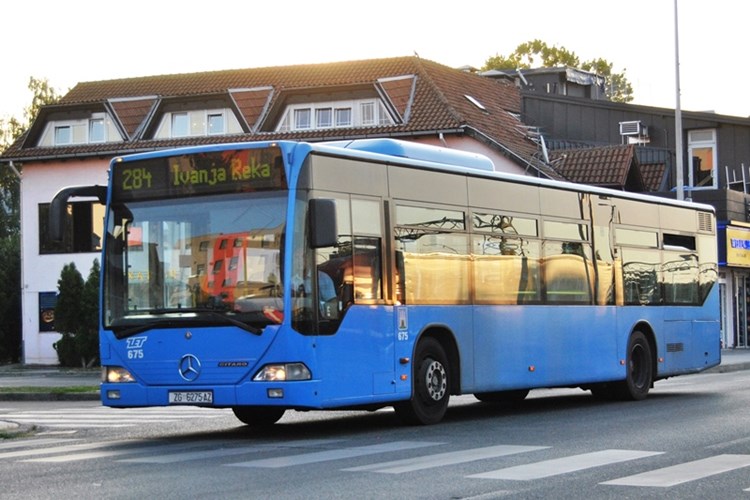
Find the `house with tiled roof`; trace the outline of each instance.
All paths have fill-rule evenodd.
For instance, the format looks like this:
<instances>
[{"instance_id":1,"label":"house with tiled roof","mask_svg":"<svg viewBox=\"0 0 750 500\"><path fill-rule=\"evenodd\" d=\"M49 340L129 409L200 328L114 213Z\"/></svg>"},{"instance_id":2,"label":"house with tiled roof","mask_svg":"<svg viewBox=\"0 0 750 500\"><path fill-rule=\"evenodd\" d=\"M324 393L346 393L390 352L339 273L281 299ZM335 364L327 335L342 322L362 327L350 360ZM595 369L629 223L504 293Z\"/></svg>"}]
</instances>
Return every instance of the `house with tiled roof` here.
<instances>
[{"instance_id":1,"label":"house with tiled roof","mask_svg":"<svg viewBox=\"0 0 750 500\"><path fill-rule=\"evenodd\" d=\"M557 179L562 177L546 164L543 145L536 130L522 123L520 91L510 80L494 80L415 57L395 58L142 77L79 83L56 104L43 107L27 132L0 156L0 162L22 168L21 198L23 343L25 364L57 364L54 342L59 338L52 321L59 274L64 265L73 262L84 276L100 252L103 229L103 208L96 200L76 200L69 205L68 224L63 242L50 241L45 230L50 200L63 186L106 184L109 159L115 156L178 146L262 140L328 141L378 137L395 138L483 154L491 159L496 170Z\"/></svg>"},{"instance_id":2,"label":"house with tiled roof","mask_svg":"<svg viewBox=\"0 0 750 500\"><path fill-rule=\"evenodd\" d=\"M634 145L617 145L611 146L564 150L558 150L549 154L550 161L556 172L572 182L634 192L643 192L648 190L641 171Z\"/></svg>"}]
</instances>

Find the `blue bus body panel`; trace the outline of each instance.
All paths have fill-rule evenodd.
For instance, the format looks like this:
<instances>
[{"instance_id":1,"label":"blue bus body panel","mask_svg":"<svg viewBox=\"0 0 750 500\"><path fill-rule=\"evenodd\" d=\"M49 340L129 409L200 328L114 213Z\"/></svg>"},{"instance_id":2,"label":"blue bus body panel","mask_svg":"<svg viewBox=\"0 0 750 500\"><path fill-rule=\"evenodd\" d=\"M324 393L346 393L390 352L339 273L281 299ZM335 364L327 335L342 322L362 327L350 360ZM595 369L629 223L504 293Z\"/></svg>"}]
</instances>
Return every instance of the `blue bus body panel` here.
<instances>
[{"instance_id":1,"label":"blue bus body panel","mask_svg":"<svg viewBox=\"0 0 750 500\"><path fill-rule=\"evenodd\" d=\"M534 387L545 387L574 384L583 382L610 380L617 377L622 370L617 363L617 345L615 337L611 334L598 335L593 332L606 332L615 321L616 307L568 306L530 306L478 306L475 311L475 345L483 347L475 351L473 363L476 383L468 392L482 392Z\"/></svg>"},{"instance_id":2,"label":"blue bus body panel","mask_svg":"<svg viewBox=\"0 0 750 500\"><path fill-rule=\"evenodd\" d=\"M102 384L103 403L112 406L167 405L169 390L213 390L214 406L277 405L293 408L320 409L390 403L411 397L413 351L417 341L427 328L448 333L457 345L462 393L472 393L516 389L583 385L624 379L628 335L638 324L654 330L658 358L656 378L700 371L720 363L719 324L713 318L702 319L708 309L695 307L495 306L352 306L334 335L304 336L284 326L269 326L260 337L232 327L209 329L174 329L154 330L128 339L116 340L107 331L102 338L103 364L127 366L138 378L135 384ZM265 363L304 362L312 371L312 380L277 383L251 381L253 376ZM178 371L181 358L188 353L199 356L201 376L193 382L185 381ZM268 398L268 388L284 388L283 399ZM120 399L112 400L107 397L107 389L120 390ZM718 295L712 294L706 306L718 301ZM142 350L143 359L128 352Z\"/></svg>"}]
</instances>

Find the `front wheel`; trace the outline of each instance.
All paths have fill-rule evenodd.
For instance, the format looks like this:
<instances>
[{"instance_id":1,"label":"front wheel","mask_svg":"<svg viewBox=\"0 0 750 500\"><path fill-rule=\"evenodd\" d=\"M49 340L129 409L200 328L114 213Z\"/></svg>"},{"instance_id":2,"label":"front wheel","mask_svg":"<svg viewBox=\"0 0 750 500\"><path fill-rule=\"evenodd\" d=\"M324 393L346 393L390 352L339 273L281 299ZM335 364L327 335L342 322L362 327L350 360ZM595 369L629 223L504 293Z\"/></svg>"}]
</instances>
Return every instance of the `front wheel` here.
<instances>
[{"instance_id":1,"label":"front wheel","mask_svg":"<svg viewBox=\"0 0 750 500\"><path fill-rule=\"evenodd\" d=\"M253 406L239 406L232 408L234 415L246 425L258 427L271 425L277 422L282 417L285 412L284 408L275 407Z\"/></svg>"},{"instance_id":2,"label":"front wheel","mask_svg":"<svg viewBox=\"0 0 750 500\"><path fill-rule=\"evenodd\" d=\"M448 361L444 349L438 341L432 338L425 338L418 343L414 358L413 383L413 394L410 400L394 406L396 413L405 423L417 425L429 425L437 423L443 418L448 406L450 395L450 377Z\"/></svg>"}]
</instances>

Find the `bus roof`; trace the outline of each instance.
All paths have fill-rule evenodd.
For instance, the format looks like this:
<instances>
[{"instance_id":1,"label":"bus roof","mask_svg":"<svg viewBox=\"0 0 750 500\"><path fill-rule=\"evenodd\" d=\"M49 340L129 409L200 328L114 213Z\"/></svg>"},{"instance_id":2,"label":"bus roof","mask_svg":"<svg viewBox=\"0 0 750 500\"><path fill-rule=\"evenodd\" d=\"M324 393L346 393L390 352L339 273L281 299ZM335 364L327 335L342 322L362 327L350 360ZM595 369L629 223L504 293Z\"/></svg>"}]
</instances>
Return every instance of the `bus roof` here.
<instances>
[{"instance_id":1,"label":"bus roof","mask_svg":"<svg viewBox=\"0 0 750 500\"><path fill-rule=\"evenodd\" d=\"M629 199L659 204L670 205L702 210L715 213L715 207L706 204L680 200L648 194L630 192L583 184L535 177L505 172L495 171L493 162L484 155L413 142L393 139L358 139L347 141L336 141L306 144L313 151L332 155L393 162L393 156L404 159L400 163L420 168L471 175L480 177L502 179L507 181L582 192Z\"/></svg>"},{"instance_id":2,"label":"bus roof","mask_svg":"<svg viewBox=\"0 0 750 500\"><path fill-rule=\"evenodd\" d=\"M380 154L449 165L486 171L495 171L494 165L491 159L480 154L408 141L383 138L381 139L362 139L346 141L340 141L321 143L323 145Z\"/></svg>"},{"instance_id":3,"label":"bus roof","mask_svg":"<svg viewBox=\"0 0 750 500\"><path fill-rule=\"evenodd\" d=\"M187 154L235 148L249 148L263 146L277 145L289 153L295 150L304 154L315 152L335 156L366 159L379 162L393 163L395 158L399 158L398 163L422 169L456 173L473 176L498 179L519 183L623 198L659 204L670 205L702 210L715 213L715 208L711 205L646 194L615 190L608 188L496 171L491 159L479 153L474 153L409 141L386 138L373 138L312 143L288 141L273 141L226 143L190 146L137 153L113 158L112 163L179 154Z\"/></svg>"}]
</instances>

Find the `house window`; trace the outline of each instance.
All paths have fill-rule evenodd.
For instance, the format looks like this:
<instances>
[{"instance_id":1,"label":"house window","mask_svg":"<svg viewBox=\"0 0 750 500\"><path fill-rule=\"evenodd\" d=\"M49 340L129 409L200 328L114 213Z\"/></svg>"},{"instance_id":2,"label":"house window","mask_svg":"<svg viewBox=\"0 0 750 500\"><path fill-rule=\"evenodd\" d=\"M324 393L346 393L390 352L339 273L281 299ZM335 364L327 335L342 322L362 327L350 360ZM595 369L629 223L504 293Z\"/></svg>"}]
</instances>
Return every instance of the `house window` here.
<instances>
[{"instance_id":1,"label":"house window","mask_svg":"<svg viewBox=\"0 0 750 500\"><path fill-rule=\"evenodd\" d=\"M51 241L48 237L49 204L39 204L38 209L38 224L39 230L40 254L83 253L101 251L101 240L103 233L104 206L95 201L68 203L62 242Z\"/></svg>"},{"instance_id":2,"label":"house window","mask_svg":"<svg viewBox=\"0 0 750 500\"><path fill-rule=\"evenodd\" d=\"M276 128L277 132L288 132L300 130L321 129L336 127L368 127L393 125L393 120L385 106L377 99L370 98L366 99L334 101L313 103L294 104L288 106Z\"/></svg>"},{"instance_id":3,"label":"house window","mask_svg":"<svg viewBox=\"0 0 750 500\"><path fill-rule=\"evenodd\" d=\"M305 108L303 109L298 109L294 111L294 128L299 130L300 129L311 129L311 108Z\"/></svg>"},{"instance_id":4,"label":"house window","mask_svg":"<svg viewBox=\"0 0 750 500\"><path fill-rule=\"evenodd\" d=\"M693 188L718 188L716 169L717 161L716 135L714 129L704 129L702 130L692 130L688 132L689 186Z\"/></svg>"},{"instance_id":5,"label":"house window","mask_svg":"<svg viewBox=\"0 0 750 500\"><path fill-rule=\"evenodd\" d=\"M98 118L89 120L89 143L105 142L105 126L103 118Z\"/></svg>"},{"instance_id":6,"label":"house window","mask_svg":"<svg viewBox=\"0 0 750 500\"><path fill-rule=\"evenodd\" d=\"M172 137L187 137L189 134L189 117L187 113L173 113L171 116L171 133Z\"/></svg>"},{"instance_id":7,"label":"house window","mask_svg":"<svg viewBox=\"0 0 750 500\"><path fill-rule=\"evenodd\" d=\"M72 134L71 127L66 125L67 126L56 126L54 132L55 141L55 145L68 145L72 143Z\"/></svg>"},{"instance_id":8,"label":"house window","mask_svg":"<svg viewBox=\"0 0 750 500\"><path fill-rule=\"evenodd\" d=\"M375 103L371 101L372 102L366 102L360 103L360 111L361 125L366 126L376 125L375 118Z\"/></svg>"},{"instance_id":9,"label":"house window","mask_svg":"<svg viewBox=\"0 0 750 500\"><path fill-rule=\"evenodd\" d=\"M324 108L316 109L316 128L328 128L333 125L332 118L332 108L328 107L329 108Z\"/></svg>"},{"instance_id":10,"label":"house window","mask_svg":"<svg viewBox=\"0 0 750 500\"><path fill-rule=\"evenodd\" d=\"M337 108L335 111L335 126L339 127L352 126L351 108Z\"/></svg>"},{"instance_id":11,"label":"house window","mask_svg":"<svg viewBox=\"0 0 750 500\"><path fill-rule=\"evenodd\" d=\"M221 113L209 113L207 116L207 131L208 135L224 134L226 129L224 115Z\"/></svg>"}]
</instances>

